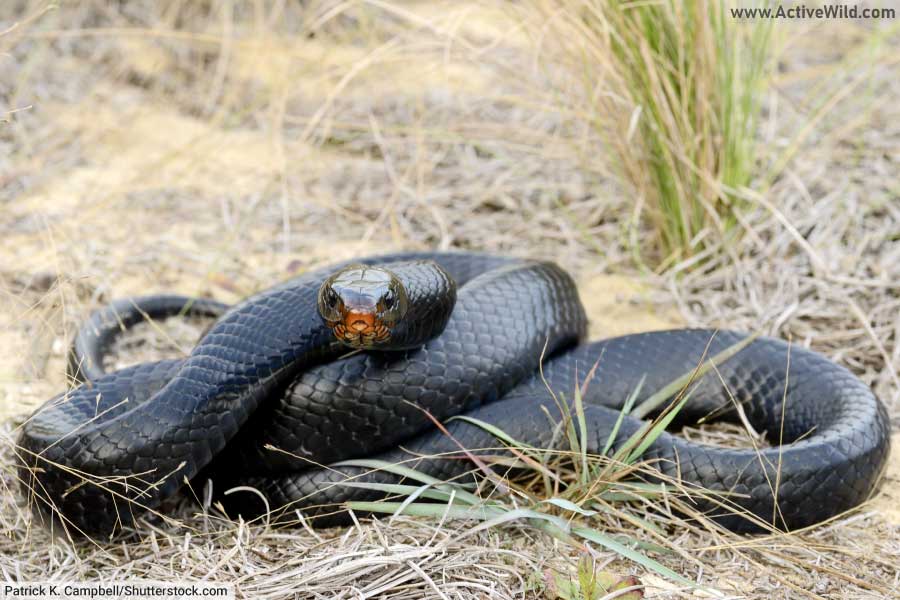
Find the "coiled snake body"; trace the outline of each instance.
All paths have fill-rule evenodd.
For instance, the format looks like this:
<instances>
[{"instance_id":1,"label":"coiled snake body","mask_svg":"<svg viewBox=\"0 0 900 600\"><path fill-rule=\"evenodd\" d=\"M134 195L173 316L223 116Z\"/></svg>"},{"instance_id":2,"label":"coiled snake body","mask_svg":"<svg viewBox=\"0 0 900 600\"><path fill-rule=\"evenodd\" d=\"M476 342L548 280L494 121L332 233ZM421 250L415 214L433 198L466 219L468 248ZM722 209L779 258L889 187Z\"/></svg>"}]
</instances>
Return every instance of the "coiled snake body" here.
<instances>
[{"instance_id":1,"label":"coiled snake body","mask_svg":"<svg viewBox=\"0 0 900 600\"><path fill-rule=\"evenodd\" d=\"M694 329L645 333L582 344L587 322L572 279L554 264L469 253L406 253L355 261L364 265L382 265L397 274L400 286L376 307L397 328L393 351L345 354L334 333L376 347L386 339L384 329L359 315L326 323L318 314L335 301L319 294L323 283L340 265L315 271L261 293L225 311L186 358L137 365L109 374L102 373L102 353L120 326L180 310L218 316L226 307L213 302L160 296L118 303L94 316L75 341L74 373L88 382L44 404L21 428L20 474L38 518L78 534L105 538L175 493L187 478L212 478L218 490L238 484L256 487L283 518L299 510L323 526L346 521L347 513L334 508L347 500L377 498L377 492L339 484L349 476L359 481L397 481L395 476L350 466L321 467L346 459L371 457L405 464L442 479L457 476L472 468L466 461L434 457L460 448L495 448L499 443L487 431L460 419L446 424L451 437L434 429L430 416L441 420L462 413L495 425L520 442L543 447L558 441L547 413L560 417L546 386L570 394L575 383L585 383L586 448L599 454L613 434L612 452L643 424L639 419L619 416L626 399L639 388L638 403L710 357L746 338L743 333ZM715 412L719 419L738 421L737 403L752 426L783 445L759 450L714 448L664 433L644 453L664 475L724 493L745 516L702 501L698 506L729 529L752 532L766 523L788 530L814 524L868 499L886 460L889 440L887 412L862 381L821 355L774 339L758 338L699 380L677 418L684 423ZM261 502L252 494L234 494L228 508L244 515L259 511ZM351 302L369 302L359 283ZM455 307L452 302L454 280L459 287ZM432 260L438 267L408 261Z\"/></svg>"}]
</instances>

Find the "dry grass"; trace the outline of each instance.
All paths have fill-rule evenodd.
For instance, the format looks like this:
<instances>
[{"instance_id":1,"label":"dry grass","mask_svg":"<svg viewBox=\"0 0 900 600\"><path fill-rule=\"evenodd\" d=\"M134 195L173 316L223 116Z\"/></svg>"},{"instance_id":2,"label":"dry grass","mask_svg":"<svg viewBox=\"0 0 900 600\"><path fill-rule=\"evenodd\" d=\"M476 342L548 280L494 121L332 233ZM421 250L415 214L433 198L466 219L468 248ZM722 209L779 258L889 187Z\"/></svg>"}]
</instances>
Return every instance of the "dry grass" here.
<instances>
[{"instance_id":1,"label":"dry grass","mask_svg":"<svg viewBox=\"0 0 900 600\"><path fill-rule=\"evenodd\" d=\"M570 0L563 2L538 2L546 22L541 33L560 42L563 58L572 73L579 73L584 91L572 105L603 139L622 179L653 224L655 235L635 249L663 267L692 256L716 241L736 235L733 211L741 209L740 191L750 185L758 151L756 123L771 59L768 51L772 21L746 23L730 18L727 3L716 0L636 2Z\"/></svg>"},{"instance_id":2,"label":"dry grass","mask_svg":"<svg viewBox=\"0 0 900 600\"><path fill-rule=\"evenodd\" d=\"M673 266L660 276L641 273L630 250L649 233L633 221L635 202L611 176L600 138L565 103L577 81L555 65L554 39L535 42L506 5L426 2L276 3L128 2L120 10L98 1L72 3L41 15L39 2L5 3L0 10L0 32L11 20L37 14L35 20L0 36L0 91L7 122L0 126L0 290L0 349L0 414L21 416L65 386L63 352L73 328L92 308L114 296L164 290L208 294L229 302L315 263L389 248L452 247L476 248L555 259L580 278L596 336L680 323L760 330L812 346L852 369L873 386L895 417L900 413L900 194L895 175L900 146L900 112L896 32L870 23L810 22L780 24L779 72L759 126L765 170L782 174L745 199L744 240ZM74 548L31 527L10 468L15 419L3 431L0 566L4 579L218 579L235 582L245 597L515 597L539 595L539 574L547 568L572 570L580 552L516 525L463 536L472 524L403 518L328 532L276 531L219 520L187 500L171 508L187 527L147 525L145 542ZM736 597L896 597L900 583L900 476L896 452L881 496L849 517L795 535L740 538L678 524L667 527L670 553L653 556L685 576ZM586 550L603 569L637 573L657 598L691 595L602 549ZM627 522L609 522L608 532L644 538ZM133 358L152 354L138 345Z\"/></svg>"}]
</instances>

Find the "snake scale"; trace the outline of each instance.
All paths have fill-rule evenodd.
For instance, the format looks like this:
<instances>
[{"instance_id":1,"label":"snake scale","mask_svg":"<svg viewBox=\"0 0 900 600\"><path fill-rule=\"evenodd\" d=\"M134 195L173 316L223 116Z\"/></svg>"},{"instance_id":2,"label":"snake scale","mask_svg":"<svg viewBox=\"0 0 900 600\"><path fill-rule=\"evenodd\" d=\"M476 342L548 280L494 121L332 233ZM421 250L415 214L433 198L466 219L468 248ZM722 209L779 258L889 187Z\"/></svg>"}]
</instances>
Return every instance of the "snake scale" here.
<instances>
[{"instance_id":1,"label":"snake scale","mask_svg":"<svg viewBox=\"0 0 900 600\"><path fill-rule=\"evenodd\" d=\"M585 343L587 319L572 278L553 263L462 252L425 252L378 256L311 271L229 307L212 301L160 296L120 301L93 315L74 342L72 373L83 383L41 406L21 428L19 474L37 520L80 536L107 538L176 493L186 480L212 480L219 491L235 486L253 486L265 496L275 518L290 519L298 511L321 526L348 522L343 502L381 498L385 494L340 484L351 476L358 482L398 482L401 477L338 463L348 459L373 458L405 464L438 478L464 477L473 465L459 458L459 448L498 448L495 436L466 420L450 420L442 433L432 423L461 414L495 425L521 443L542 447L560 443L550 418L562 417L547 387L570 399L576 382L584 387L585 447L591 453L615 452L644 422L620 412L627 399L638 389L637 403L747 336L739 332L687 329L643 333ZM733 356L697 380L675 423L691 422L714 413L719 420L739 422L739 404L746 420L778 446L758 450L712 447L663 432L643 454L666 477L727 494L732 510L702 499L696 507L734 531L758 531L767 524L790 530L816 523L858 505L871 495L888 456L889 426L886 410L866 385L846 369L812 351L772 338L755 338ZM102 370L102 356L118 332L148 317L159 318L178 312L219 317L187 357L140 364L107 374ZM360 312L350 320L324 321L339 302L324 292L323 283L341 269L356 269L354 279L380 277L377 265L396 275L389 294L378 300L377 311L394 330L394 339ZM223 498L230 514L254 515L265 506L256 494L238 493ZM367 344L376 351L350 352L335 337ZM341 302L370 302L363 293Z\"/></svg>"}]
</instances>

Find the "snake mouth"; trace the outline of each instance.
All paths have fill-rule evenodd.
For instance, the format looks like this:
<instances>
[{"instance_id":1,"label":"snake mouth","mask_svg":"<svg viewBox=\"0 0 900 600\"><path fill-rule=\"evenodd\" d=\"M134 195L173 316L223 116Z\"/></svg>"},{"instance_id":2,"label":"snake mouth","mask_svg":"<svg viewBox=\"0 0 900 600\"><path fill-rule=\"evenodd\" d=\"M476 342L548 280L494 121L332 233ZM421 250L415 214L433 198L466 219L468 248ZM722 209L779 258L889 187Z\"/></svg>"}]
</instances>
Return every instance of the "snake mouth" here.
<instances>
[{"instance_id":1,"label":"snake mouth","mask_svg":"<svg viewBox=\"0 0 900 600\"><path fill-rule=\"evenodd\" d=\"M336 338L347 345L360 348L370 347L375 344L387 341L390 337L390 330L378 317L375 313L368 311L362 311L346 310L341 320L332 324L332 329Z\"/></svg>"}]
</instances>

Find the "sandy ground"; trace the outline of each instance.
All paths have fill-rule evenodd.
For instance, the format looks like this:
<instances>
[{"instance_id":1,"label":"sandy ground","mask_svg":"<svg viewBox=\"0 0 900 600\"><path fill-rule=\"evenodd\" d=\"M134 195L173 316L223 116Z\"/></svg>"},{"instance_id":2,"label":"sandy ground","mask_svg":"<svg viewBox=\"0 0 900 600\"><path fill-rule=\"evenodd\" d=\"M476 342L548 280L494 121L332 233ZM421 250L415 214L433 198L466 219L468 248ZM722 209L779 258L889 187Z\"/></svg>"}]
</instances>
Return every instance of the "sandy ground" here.
<instances>
[{"instance_id":1,"label":"sandy ground","mask_svg":"<svg viewBox=\"0 0 900 600\"><path fill-rule=\"evenodd\" d=\"M276 15L274 8L152 10L143 2L120 14L91 2L38 15L35 22L0 37L0 95L11 112L0 127L0 416L13 422L65 387L64 352L74 328L90 311L112 298L161 290L206 295L230 302L323 261L397 248L477 248L556 260L576 275L590 316L592 338L681 325L727 326L792 337L848 366L873 386L896 419L900 412L900 188L895 177L900 154L900 103L896 33L880 35L865 23L804 23L783 31L782 57L762 128L772 164L787 155L789 167L772 183L766 203L747 211L745 239L702 269L648 273L633 262L633 200L613 178L592 134L568 116L565 99L546 90L557 78L515 16L491 4L419 2L396 5L374 3L336 14L324 4ZM889 597L900 590L900 434L895 433L891 463L878 497L849 517L801 535L727 542L684 532L682 544L704 560L700 567L677 556L666 559L676 570L737 597ZM477 540L488 554L477 585L442 588L464 597L512 597L537 593L523 573L572 565L572 550L513 528ZM393 529L381 526L324 534L339 547L377 554L379 548L417 547L427 578L390 588L396 597L437 594L427 579L456 582L473 564L464 544L437 546L429 527L410 520ZM2 474L9 491L0 521L7 537L0 562L4 574L89 576L112 568L109 554L53 546L50 567L38 557L47 537L26 527L6 462ZM348 582L364 590L381 572L345 559L343 575L324 576L329 554L311 535L289 542L312 557L292 573L324 596ZM214 540L191 551L189 539L170 533L165 559L190 564L226 559ZM257 566L290 554L291 546L247 532L240 553L255 547ZM639 574L659 598L691 594L610 556L598 554L598 562ZM279 597L280 584L260 576L240 579L254 597ZM37 4L0 10L0 25L36 12ZM146 572L165 579L167 570L155 565ZM189 348L187 335L169 354Z\"/></svg>"}]
</instances>

